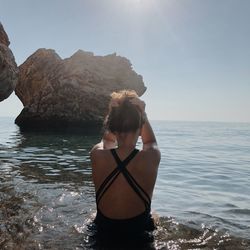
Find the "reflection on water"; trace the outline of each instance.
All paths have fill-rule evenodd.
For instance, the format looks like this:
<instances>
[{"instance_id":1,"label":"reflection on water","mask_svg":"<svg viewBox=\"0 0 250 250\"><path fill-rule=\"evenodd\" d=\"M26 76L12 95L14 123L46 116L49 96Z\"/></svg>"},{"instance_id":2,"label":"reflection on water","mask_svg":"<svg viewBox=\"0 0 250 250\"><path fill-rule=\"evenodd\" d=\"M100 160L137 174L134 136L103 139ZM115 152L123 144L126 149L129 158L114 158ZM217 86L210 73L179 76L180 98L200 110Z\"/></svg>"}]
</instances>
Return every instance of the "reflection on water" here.
<instances>
[{"instance_id":1,"label":"reflection on water","mask_svg":"<svg viewBox=\"0 0 250 250\"><path fill-rule=\"evenodd\" d=\"M53 134L40 134L30 133L20 134L17 128L15 130L11 130L9 136L5 134L1 134L0 146L1 152L0 157L1 161L0 176L0 220L1 224L0 231L0 249L4 248L9 249L26 246L26 248L59 249L71 248L78 241L80 246L83 241L83 237L82 233L78 233L78 228L82 228L95 207L94 192L94 188L91 179L91 171L89 161L89 152L94 143L99 140L99 136L87 135ZM67 239L67 246L64 245Z\"/></svg>"},{"instance_id":2,"label":"reflection on water","mask_svg":"<svg viewBox=\"0 0 250 250\"><path fill-rule=\"evenodd\" d=\"M7 143L8 147L2 148L1 157L3 162L6 162L7 168L11 165L15 168L17 168L21 176L26 178L26 180L35 181L39 183L50 182L70 182L79 183L86 182L91 180L90 175L89 152L94 143L98 141L100 136L85 135L53 134L40 134L28 133L26 134L21 134L13 135Z\"/></svg>"},{"instance_id":3,"label":"reflection on water","mask_svg":"<svg viewBox=\"0 0 250 250\"><path fill-rule=\"evenodd\" d=\"M0 249L97 249L93 236L95 231L90 229L95 212L94 188L91 179L89 152L92 146L100 139L100 135L42 134L33 133L21 134L18 129L8 119L0 124ZM183 167L181 160L186 159L186 163L192 154L180 155L180 148L174 151L174 146L178 147L178 141L170 142L172 149L164 140L164 130L156 130L160 138L159 142L163 150L160 177L158 178L155 196L152 206L156 207L158 215L157 223L158 228L154 233L154 246L149 246L144 249L169 249L173 250L190 249L250 249L250 240L244 235L243 239L233 236L226 230L221 230L221 225L227 226L228 221L223 219L224 215L220 216L209 214L209 196L206 196L208 207L196 213L195 209L188 211L180 206L181 202L188 204L192 202L194 206L204 201L196 192L192 192L192 187L202 193L206 186L210 191L211 196L216 197L217 193L212 194L211 190L213 186L202 176L207 174L214 175L213 180L221 181L226 180L228 175L224 173L218 176L218 172L208 172L204 169L200 178L194 178L186 173L186 180L189 184L189 194L193 197L193 201L184 201L185 197L180 195L179 201L175 200L176 195L180 190L178 185L180 174L186 171L192 171L199 170L195 164L196 159L191 159L194 165L189 170ZM242 232L249 230L245 222L249 220L250 208L240 209L231 203L227 207L226 213L232 217L235 216L235 225L230 226L240 229L242 226ZM168 130L168 140L177 140L178 135L171 135L172 131ZM166 163L175 165L171 173L168 168L163 170ZM179 220L167 216L176 215L177 209L181 210ZM166 154L173 150L171 157ZM213 156L211 152L210 162ZM186 221L182 220L186 215ZM181 189L184 194L185 189ZM179 132L175 129L175 133ZM176 210L175 206L179 206Z\"/></svg>"}]
</instances>

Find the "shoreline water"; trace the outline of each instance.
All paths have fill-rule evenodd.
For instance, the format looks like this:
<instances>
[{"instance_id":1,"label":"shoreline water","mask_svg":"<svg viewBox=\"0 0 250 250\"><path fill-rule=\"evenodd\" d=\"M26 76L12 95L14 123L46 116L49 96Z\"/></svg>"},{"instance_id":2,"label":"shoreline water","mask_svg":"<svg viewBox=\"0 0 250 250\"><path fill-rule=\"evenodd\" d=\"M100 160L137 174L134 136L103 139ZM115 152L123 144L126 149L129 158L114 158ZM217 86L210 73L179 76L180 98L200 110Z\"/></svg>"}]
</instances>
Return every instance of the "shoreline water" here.
<instances>
[{"instance_id":1,"label":"shoreline water","mask_svg":"<svg viewBox=\"0 0 250 250\"><path fill-rule=\"evenodd\" d=\"M155 242L157 249L244 249L250 249L250 224L249 195L250 191L248 185L250 156L250 126L243 124L231 124L179 122L158 122L154 121L153 124L162 154L162 159L153 200L152 207L160 217L159 226L155 234ZM0 118L0 159L1 163L0 172L0 198L1 202L0 215L0 246L8 247L25 245L29 247L34 246L34 249L47 249L51 247L58 250L62 245L69 249L83 248L92 242L87 242L89 234L86 230L86 221L90 221L92 215L95 210L94 191L91 176L88 153L92 145L98 140L100 136L90 135L52 134L20 133L19 129L9 118L5 119Z\"/></svg>"},{"instance_id":2,"label":"shoreline water","mask_svg":"<svg viewBox=\"0 0 250 250\"><path fill-rule=\"evenodd\" d=\"M176 123L200 123L221 124L241 124L250 125L250 122L242 121L234 121L216 120L178 120L156 119L150 119L150 121L155 122L159 122ZM16 118L16 116L12 116L3 115L5 116L0 116L0 120L3 119L8 119L13 121L14 122Z\"/></svg>"}]
</instances>

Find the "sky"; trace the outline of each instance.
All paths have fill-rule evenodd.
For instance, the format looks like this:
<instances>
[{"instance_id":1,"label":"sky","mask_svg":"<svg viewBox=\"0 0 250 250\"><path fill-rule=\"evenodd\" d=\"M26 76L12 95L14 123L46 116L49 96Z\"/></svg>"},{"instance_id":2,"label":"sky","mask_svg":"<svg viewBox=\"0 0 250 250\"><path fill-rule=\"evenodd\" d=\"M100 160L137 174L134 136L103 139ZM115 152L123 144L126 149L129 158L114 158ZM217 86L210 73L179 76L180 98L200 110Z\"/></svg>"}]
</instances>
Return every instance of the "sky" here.
<instances>
[{"instance_id":1,"label":"sky","mask_svg":"<svg viewBox=\"0 0 250 250\"><path fill-rule=\"evenodd\" d=\"M63 58L69 57L79 49L92 52L96 55L107 55L115 52L119 55L127 57L131 62L135 71L143 77L147 92L141 97L146 103L146 108L149 118L155 120L213 121L238 122L250 122L250 0L244 0L79 0L0 0L0 19L9 37L11 43L10 47L18 65L22 64L25 60L39 48L52 48ZM0 116L11 116L16 117L22 109L22 104L13 93L8 99L0 103Z\"/></svg>"}]
</instances>

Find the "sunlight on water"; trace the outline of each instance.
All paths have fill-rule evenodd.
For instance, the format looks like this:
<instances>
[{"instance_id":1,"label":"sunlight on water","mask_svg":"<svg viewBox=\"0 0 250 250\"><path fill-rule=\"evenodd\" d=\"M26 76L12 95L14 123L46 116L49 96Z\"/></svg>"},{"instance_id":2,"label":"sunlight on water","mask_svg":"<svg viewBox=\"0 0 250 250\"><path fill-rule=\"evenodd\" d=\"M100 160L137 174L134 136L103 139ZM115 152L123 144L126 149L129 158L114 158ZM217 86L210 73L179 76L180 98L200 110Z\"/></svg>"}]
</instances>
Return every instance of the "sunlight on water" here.
<instances>
[{"instance_id":1,"label":"sunlight on water","mask_svg":"<svg viewBox=\"0 0 250 250\"><path fill-rule=\"evenodd\" d=\"M249 184L250 174L250 125L243 124L189 123L153 122L162 155L161 163L152 205L158 225L157 229L154 233L154 244L144 249L250 249L250 200L249 196L250 190ZM0 133L0 249L97 249L95 243L92 222L95 215L95 191L92 183L89 153L92 146L100 139L100 135L40 134L31 133L21 134L16 126L8 119L1 119Z\"/></svg>"}]
</instances>

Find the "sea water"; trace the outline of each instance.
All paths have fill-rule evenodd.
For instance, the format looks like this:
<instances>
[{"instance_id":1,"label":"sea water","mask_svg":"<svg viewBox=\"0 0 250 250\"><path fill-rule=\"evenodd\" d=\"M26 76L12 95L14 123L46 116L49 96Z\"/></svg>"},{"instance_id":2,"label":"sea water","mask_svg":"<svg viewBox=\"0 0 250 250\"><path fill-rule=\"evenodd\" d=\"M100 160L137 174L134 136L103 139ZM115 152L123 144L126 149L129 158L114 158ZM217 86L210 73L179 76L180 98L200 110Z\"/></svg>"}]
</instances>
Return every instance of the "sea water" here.
<instances>
[{"instance_id":1,"label":"sea water","mask_svg":"<svg viewBox=\"0 0 250 250\"><path fill-rule=\"evenodd\" d=\"M153 249L170 249L174 250L189 249L250 249L250 124L237 123L191 122L151 121L153 126L161 152L161 161L152 203L152 209L157 218L157 229L154 233ZM92 181L89 153L92 146L100 140L101 134L53 133L22 133L14 123L14 118L0 118L0 249L96 249L91 238L92 233L88 226L93 220L95 213L95 193ZM140 140L137 148L141 147Z\"/></svg>"}]
</instances>

